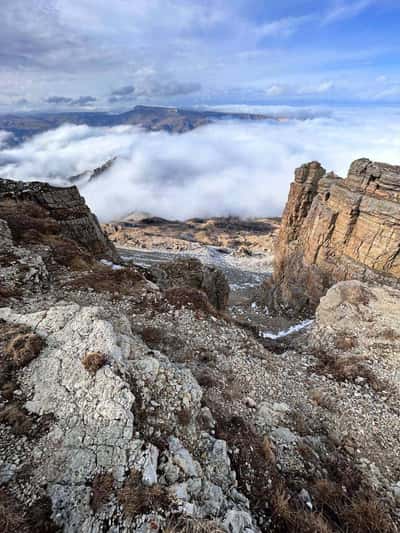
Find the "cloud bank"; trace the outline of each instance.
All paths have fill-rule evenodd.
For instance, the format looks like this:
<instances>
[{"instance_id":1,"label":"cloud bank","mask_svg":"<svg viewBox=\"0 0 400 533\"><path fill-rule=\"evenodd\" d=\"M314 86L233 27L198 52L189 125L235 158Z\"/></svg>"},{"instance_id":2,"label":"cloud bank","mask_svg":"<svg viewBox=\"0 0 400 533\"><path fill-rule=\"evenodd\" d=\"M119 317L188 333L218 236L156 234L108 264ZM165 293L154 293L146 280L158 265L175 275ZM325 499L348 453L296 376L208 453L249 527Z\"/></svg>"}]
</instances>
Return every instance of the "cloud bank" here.
<instances>
[{"instance_id":1,"label":"cloud bank","mask_svg":"<svg viewBox=\"0 0 400 533\"><path fill-rule=\"evenodd\" d=\"M0 176L24 180L39 180L64 185L66 178L97 167L113 157L118 157L110 169L96 180L81 187L81 193L102 221L116 220L135 210L145 211L162 217L184 219L196 216L229 215L252 216L271 216L281 214L293 176L294 169L301 164L317 159L327 168L345 177L349 165L355 158L364 157L396 164L400 159L400 124L398 112L387 110L384 114L369 110L367 116L353 110L336 113L330 116L283 122L222 122L203 127L182 135L173 135L163 132L146 132L136 127L95 128L67 125L40 135L17 147L0 149ZM0 133L0 139L6 139L5 133Z\"/></svg>"}]
</instances>

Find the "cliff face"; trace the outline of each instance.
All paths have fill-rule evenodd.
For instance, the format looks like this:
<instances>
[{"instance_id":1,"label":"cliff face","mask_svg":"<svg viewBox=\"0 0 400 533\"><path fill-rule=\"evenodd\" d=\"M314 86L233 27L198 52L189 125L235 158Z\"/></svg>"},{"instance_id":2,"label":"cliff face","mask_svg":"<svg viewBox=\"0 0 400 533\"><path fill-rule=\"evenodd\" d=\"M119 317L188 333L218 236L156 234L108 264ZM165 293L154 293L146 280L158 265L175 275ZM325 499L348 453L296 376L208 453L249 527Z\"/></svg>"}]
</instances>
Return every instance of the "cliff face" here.
<instances>
[{"instance_id":1,"label":"cliff face","mask_svg":"<svg viewBox=\"0 0 400 533\"><path fill-rule=\"evenodd\" d=\"M318 162L312 162L296 170L295 181L291 186L288 200L284 213L277 246L273 284L269 303L302 312L314 310L323 294L336 282L351 279L400 287L400 167L360 159L352 163L346 179L341 179L333 174L327 174Z\"/></svg>"},{"instance_id":2,"label":"cliff face","mask_svg":"<svg viewBox=\"0 0 400 533\"><path fill-rule=\"evenodd\" d=\"M46 183L38 182L25 183L8 180L0 180L0 218L6 221L16 241L25 242L43 243L47 244L66 239L79 247L85 252L96 257L117 258L117 253L114 246L103 233L97 220L85 203L76 187L63 188L50 186Z\"/></svg>"}]
</instances>

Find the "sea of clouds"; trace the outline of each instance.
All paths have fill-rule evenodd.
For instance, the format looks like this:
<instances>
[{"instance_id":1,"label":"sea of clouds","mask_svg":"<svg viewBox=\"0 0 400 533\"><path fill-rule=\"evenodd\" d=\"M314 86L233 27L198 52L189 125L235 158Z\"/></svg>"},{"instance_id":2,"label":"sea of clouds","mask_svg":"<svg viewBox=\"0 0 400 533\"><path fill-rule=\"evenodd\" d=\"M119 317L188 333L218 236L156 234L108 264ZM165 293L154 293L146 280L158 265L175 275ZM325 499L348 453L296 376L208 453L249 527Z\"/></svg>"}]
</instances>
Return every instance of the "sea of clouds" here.
<instances>
[{"instance_id":1,"label":"sea of clouds","mask_svg":"<svg viewBox=\"0 0 400 533\"><path fill-rule=\"evenodd\" d=\"M400 164L400 127L399 112L394 110L352 109L311 115L305 119L291 118L286 122L266 121L258 122L228 121L220 122L182 134L171 134L164 132L147 132L138 127L122 126L111 128L97 128L69 125L38 135L18 146L7 147L8 134L0 131L0 176L27 181L38 180L60 185L66 185L66 178L97 167L114 157L118 157L111 168L97 179L81 187L81 192L90 206L102 221L116 220L136 210L172 219L185 219L196 216L280 216L295 168L308 161L319 160L327 170L332 170L344 177L350 164L356 158L364 157L396 164Z\"/></svg>"}]
</instances>

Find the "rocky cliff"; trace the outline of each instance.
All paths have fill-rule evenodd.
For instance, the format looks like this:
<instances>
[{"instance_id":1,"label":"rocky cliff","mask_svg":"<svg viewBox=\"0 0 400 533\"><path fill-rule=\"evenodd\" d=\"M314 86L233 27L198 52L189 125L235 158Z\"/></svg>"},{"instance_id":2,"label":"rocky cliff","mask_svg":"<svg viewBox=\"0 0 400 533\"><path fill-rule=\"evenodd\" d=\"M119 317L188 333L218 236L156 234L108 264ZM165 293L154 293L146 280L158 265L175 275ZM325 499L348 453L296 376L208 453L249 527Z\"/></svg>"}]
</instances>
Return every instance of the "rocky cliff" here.
<instances>
[{"instance_id":1,"label":"rocky cliff","mask_svg":"<svg viewBox=\"0 0 400 533\"><path fill-rule=\"evenodd\" d=\"M42 182L18 182L0 179L0 218L6 221L16 241L23 242L49 244L59 243L67 238L68 244L80 247L82 251L99 258L117 259L117 255L114 245L105 237L95 216L91 212L76 187L54 187Z\"/></svg>"},{"instance_id":2,"label":"rocky cliff","mask_svg":"<svg viewBox=\"0 0 400 533\"><path fill-rule=\"evenodd\" d=\"M278 239L272 288L269 293L269 303L299 312L314 311L320 298L330 286L339 281L354 279L400 287L400 167L361 159L354 161L345 180L331 173L327 174L321 165L315 162L304 165L296 170L294 183L292 183Z\"/></svg>"}]
</instances>

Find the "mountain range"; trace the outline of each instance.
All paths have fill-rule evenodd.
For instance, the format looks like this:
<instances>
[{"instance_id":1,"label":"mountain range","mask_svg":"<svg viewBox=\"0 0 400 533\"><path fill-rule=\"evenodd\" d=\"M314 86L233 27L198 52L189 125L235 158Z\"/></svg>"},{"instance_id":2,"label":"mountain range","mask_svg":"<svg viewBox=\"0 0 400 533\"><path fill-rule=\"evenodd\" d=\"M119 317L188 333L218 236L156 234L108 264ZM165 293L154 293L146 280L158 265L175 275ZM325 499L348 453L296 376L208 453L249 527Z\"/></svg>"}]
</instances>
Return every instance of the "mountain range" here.
<instances>
[{"instance_id":1,"label":"mountain range","mask_svg":"<svg viewBox=\"0 0 400 533\"><path fill-rule=\"evenodd\" d=\"M78 125L83 124L94 127L110 127L120 125L138 125L150 131L167 131L173 133L183 133L204 125L220 120L276 120L276 117L259 114L221 112L204 110L182 109L166 107L155 107L138 105L131 110L123 113L115 114L104 112L69 112L53 113L49 112L37 113L21 113L0 115L0 130L5 130L13 133L16 142L20 142L32 136L58 127L66 123Z\"/></svg>"}]
</instances>

